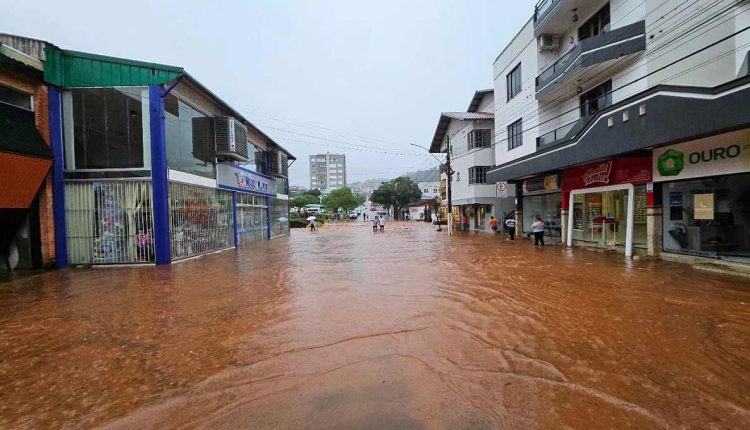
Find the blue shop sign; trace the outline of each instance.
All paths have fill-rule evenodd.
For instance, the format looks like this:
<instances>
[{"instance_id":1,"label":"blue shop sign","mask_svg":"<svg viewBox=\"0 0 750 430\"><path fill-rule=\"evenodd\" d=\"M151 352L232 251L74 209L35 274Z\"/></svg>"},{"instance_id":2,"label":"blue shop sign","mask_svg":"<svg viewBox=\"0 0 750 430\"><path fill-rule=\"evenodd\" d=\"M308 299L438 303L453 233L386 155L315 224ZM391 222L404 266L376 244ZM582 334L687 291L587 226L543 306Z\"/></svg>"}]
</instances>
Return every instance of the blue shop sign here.
<instances>
[{"instance_id":1,"label":"blue shop sign","mask_svg":"<svg viewBox=\"0 0 750 430\"><path fill-rule=\"evenodd\" d=\"M220 188L228 189L267 196L276 196L276 185L274 179L265 175L231 164L222 163L217 165L217 183Z\"/></svg>"}]
</instances>

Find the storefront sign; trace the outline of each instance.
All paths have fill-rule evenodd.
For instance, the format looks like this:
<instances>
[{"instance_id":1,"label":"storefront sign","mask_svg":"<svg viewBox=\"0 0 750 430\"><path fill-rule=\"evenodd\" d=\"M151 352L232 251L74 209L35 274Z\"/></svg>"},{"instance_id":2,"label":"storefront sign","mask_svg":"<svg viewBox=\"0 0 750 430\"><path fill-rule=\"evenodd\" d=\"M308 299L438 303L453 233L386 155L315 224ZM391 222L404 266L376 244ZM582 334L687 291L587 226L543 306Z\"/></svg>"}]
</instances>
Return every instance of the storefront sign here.
<instances>
[{"instance_id":1,"label":"storefront sign","mask_svg":"<svg viewBox=\"0 0 750 430\"><path fill-rule=\"evenodd\" d=\"M217 182L219 187L258 194L275 196L275 181L261 174L229 164L219 164L217 167Z\"/></svg>"},{"instance_id":2,"label":"storefront sign","mask_svg":"<svg viewBox=\"0 0 750 430\"><path fill-rule=\"evenodd\" d=\"M524 194L528 194L559 191L560 190L559 181L559 175L548 175L534 178L523 181L523 190Z\"/></svg>"},{"instance_id":3,"label":"storefront sign","mask_svg":"<svg viewBox=\"0 0 750 430\"><path fill-rule=\"evenodd\" d=\"M694 194L694 219L699 220L714 220L714 193L706 193L704 194Z\"/></svg>"},{"instance_id":4,"label":"storefront sign","mask_svg":"<svg viewBox=\"0 0 750 430\"><path fill-rule=\"evenodd\" d=\"M665 181L739 173L750 171L750 130L741 130L739 131L697 140L654 150L653 159L654 181Z\"/></svg>"},{"instance_id":5,"label":"storefront sign","mask_svg":"<svg viewBox=\"0 0 750 430\"><path fill-rule=\"evenodd\" d=\"M623 158L588 164L566 170L563 176L563 185L566 190L571 190L621 184L628 184L641 185L646 184L652 181L651 157L633 157L631 158Z\"/></svg>"}]
</instances>

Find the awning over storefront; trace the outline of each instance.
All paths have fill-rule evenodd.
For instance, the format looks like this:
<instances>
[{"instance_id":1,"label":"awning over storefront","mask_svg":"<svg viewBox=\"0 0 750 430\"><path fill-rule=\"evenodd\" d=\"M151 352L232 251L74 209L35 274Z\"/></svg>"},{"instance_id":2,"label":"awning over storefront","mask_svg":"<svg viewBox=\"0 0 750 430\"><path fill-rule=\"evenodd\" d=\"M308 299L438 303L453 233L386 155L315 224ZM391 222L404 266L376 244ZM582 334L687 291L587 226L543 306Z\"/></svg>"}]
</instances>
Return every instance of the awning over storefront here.
<instances>
[{"instance_id":1,"label":"awning over storefront","mask_svg":"<svg viewBox=\"0 0 750 430\"><path fill-rule=\"evenodd\" d=\"M28 208L33 201L52 164L53 156L51 150L36 129L34 117L34 113L5 103L0 103L0 208Z\"/></svg>"}]
</instances>

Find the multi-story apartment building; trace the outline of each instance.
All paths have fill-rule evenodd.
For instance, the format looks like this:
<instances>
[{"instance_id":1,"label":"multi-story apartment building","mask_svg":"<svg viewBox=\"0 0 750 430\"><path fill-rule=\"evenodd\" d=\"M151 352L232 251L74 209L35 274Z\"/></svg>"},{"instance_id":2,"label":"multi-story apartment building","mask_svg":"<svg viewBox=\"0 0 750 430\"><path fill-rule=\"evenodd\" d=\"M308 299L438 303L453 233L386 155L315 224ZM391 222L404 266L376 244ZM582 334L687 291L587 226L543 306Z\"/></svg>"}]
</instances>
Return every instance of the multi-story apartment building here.
<instances>
[{"instance_id":1,"label":"multi-story apartment building","mask_svg":"<svg viewBox=\"0 0 750 430\"><path fill-rule=\"evenodd\" d=\"M748 64L750 56L750 2L733 0L686 2L675 0L541 0L532 17L494 62L495 90L495 166L488 174L489 182L508 181L517 184L517 212L521 230L527 230L532 219L539 217L569 245L583 244L621 249L628 255L639 252L668 257L677 254L750 261L750 91Z\"/></svg>"},{"instance_id":2,"label":"multi-story apartment building","mask_svg":"<svg viewBox=\"0 0 750 430\"><path fill-rule=\"evenodd\" d=\"M324 195L333 190L346 186L346 158L344 154L318 154L310 156L310 189L319 189Z\"/></svg>"},{"instance_id":3,"label":"multi-story apartment building","mask_svg":"<svg viewBox=\"0 0 750 430\"><path fill-rule=\"evenodd\" d=\"M485 230L490 216L495 214L497 201L494 184L487 181L487 173L494 164L494 155L492 147L495 132L493 106L494 93L492 89L476 91L466 112L442 112L430 147L431 153L446 153L450 160L453 173L451 188L451 202L453 206L452 220L456 228L467 228L471 230ZM465 214L469 225L461 225L460 221Z\"/></svg>"}]
</instances>

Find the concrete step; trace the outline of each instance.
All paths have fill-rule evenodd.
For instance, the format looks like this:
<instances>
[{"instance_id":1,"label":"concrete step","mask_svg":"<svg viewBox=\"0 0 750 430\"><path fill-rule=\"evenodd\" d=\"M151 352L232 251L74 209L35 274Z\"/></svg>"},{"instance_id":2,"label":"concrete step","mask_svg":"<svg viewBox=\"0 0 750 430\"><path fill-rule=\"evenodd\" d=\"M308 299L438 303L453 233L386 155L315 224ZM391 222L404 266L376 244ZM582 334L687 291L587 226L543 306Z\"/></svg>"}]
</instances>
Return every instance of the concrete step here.
<instances>
[{"instance_id":1,"label":"concrete step","mask_svg":"<svg viewBox=\"0 0 750 430\"><path fill-rule=\"evenodd\" d=\"M733 276L738 276L750 279L750 265L740 263L721 261L705 263L698 263L691 266L695 269L708 272Z\"/></svg>"}]
</instances>

